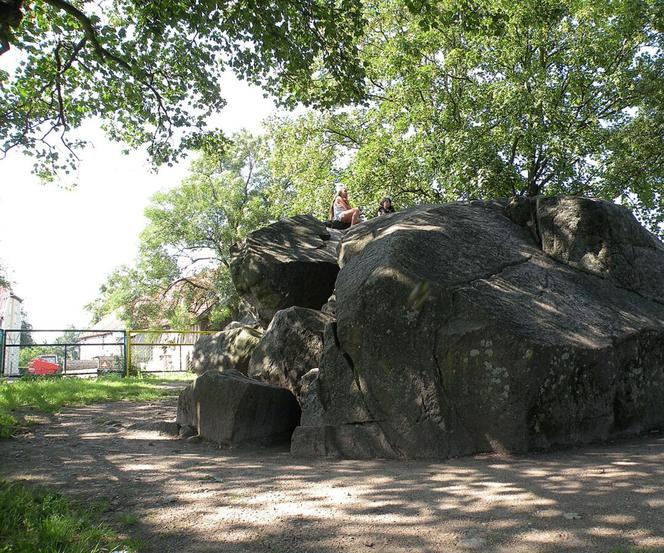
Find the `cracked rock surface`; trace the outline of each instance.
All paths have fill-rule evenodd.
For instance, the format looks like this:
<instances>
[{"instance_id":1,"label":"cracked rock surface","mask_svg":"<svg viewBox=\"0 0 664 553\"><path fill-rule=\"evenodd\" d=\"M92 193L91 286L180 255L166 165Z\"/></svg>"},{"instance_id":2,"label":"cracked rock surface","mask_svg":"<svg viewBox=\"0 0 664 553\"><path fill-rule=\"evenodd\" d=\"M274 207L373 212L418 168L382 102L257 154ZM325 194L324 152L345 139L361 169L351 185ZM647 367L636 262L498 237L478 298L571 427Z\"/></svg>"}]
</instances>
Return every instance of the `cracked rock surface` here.
<instances>
[{"instance_id":1,"label":"cracked rock surface","mask_svg":"<svg viewBox=\"0 0 664 553\"><path fill-rule=\"evenodd\" d=\"M298 307L292 307L278 311L251 356L247 373L249 377L289 389L299 399L301 386L301 378L309 371L319 366L323 347L323 333L326 323L332 320L331 316L316 310Z\"/></svg>"},{"instance_id":2,"label":"cracked rock surface","mask_svg":"<svg viewBox=\"0 0 664 553\"><path fill-rule=\"evenodd\" d=\"M347 233L339 246L340 271L336 284L336 323L328 324L316 391L323 409L321 424L299 427L293 436L292 452L304 456L439 458L488 451L520 451L601 440L613 436L644 431L664 426L664 308L655 292L664 288L664 272L647 274L656 281L647 286L632 286L620 260L630 258L630 266L639 266L638 248L645 248L650 264L664 262L661 244L644 230L628 227L634 217L615 205L578 199L576 208L573 201L544 201L538 210L528 206L524 214L480 202L416 208L361 224ZM573 235L594 228L587 221L572 228L570 213L599 213L611 231L600 225L595 237ZM580 254L585 244L601 244L598 255ZM566 236L569 254L556 241L546 236ZM533 212L541 216L534 224L530 216Z\"/></svg>"}]
</instances>

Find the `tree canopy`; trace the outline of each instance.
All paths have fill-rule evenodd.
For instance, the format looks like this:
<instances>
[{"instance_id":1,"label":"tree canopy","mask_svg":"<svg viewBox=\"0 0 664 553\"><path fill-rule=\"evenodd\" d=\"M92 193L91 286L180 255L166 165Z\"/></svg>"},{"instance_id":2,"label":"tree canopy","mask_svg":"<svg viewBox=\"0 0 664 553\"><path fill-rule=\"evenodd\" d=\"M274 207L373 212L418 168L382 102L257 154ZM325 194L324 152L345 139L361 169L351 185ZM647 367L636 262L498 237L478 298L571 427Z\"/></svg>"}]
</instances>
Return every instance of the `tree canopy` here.
<instances>
[{"instance_id":1,"label":"tree canopy","mask_svg":"<svg viewBox=\"0 0 664 553\"><path fill-rule=\"evenodd\" d=\"M302 0L265 3L214 0L141 2L134 0L0 0L0 47L20 50L22 62L12 76L1 74L0 125L3 152L19 147L35 157L43 175L74 161L79 137L72 131L89 117L100 116L109 135L133 148L144 144L155 163L170 162L188 148L203 148L212 154L222 146L221 136L207 128L208 117L225 104L218 80L227 69L262 86L286 106L302 101L316 109L294 122L273 126L276 170L298 190L294 205L322 210L321 188L337 179L345 180L360 203L373 202L384 193L395 195L402 205L448 199L546 193L584 194L628 203L654 229L664 218L662 186L664 64L663 49L664 8L659 0Z\"/></svg>"},{"instance_id":2,"label":"tree canopy","mask_svg":"<svg viewBox=\"0 0 664 553\"><path fill-rule=\"evenodd\" d=\"M461 0L429 1L375 0L364 2L367 31L360 49L366 75L367 104L353 109L318 111L278 125L276 147L285 168L289 163L302 197L312 194L316 175L344 180L359 203L375 202L384 192L393 195L401 205L463 198L562 193L598 197L626 203L655 231L664 219L663 171L664 141L664 4L655 0ZM293 167L293 160L312 159L317 163Z\"/></svg>"},{"instance_id":3,"label":"tree canopy","mask_svg":"<svg viewBox=\"0 0 664 553\"><path fill-rule=\"evenodd\" d=\"M269 200L269 195L283 186L272 175L269 162L269 153L265 139L243 132L233 135L231 145L222 153L204 154L192 164L190 176L171 190L155 194L145 212L149 223L141 234L139 254L135 265L120 267L111 274L102 288L100 297L88 306L95 320L116 309L121 309L121 316L134 327L159 327L166 324L180 329L194 323L203 315L214 327L238 313L240 300L229 277L230 247L251 231L273 221L283 214L285 205Z\"/></svg>"},{"instance_id":4,"label":"tree canopy","mask_svg":"<svg viewBox=\"0 0 664 553\"><path fill-rule=\"evenodd\" d=\"M76 166L76 151L86 142L73 131L92 116L100 118L108 135L132 148L146 145L150 158L157 164L171 162L190 147L218 148L220 133L208 127L208 117L223 107L224 99L219 80L227 69L271 92L285 105L299 101L320 107L359 99L364 74L356 52L363 27L361 0L280 0L272 2L209 0L162 0L146 2L131 0L0 0L0 55L13 49L18 52L18 65L12 74L0 70L0 151L4 154L17 148L34 157L38 173L46 179L56 171Z\"/></svg>"}]
</instances>

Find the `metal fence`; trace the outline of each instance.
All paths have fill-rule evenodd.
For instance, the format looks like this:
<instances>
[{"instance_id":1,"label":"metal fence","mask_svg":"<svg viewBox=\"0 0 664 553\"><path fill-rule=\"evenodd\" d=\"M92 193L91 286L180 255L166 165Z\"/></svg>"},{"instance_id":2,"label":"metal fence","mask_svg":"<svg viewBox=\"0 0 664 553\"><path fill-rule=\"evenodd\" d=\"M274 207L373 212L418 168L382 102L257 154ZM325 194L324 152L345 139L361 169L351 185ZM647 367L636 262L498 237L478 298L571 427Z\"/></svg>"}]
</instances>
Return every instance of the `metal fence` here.
<instances>
[{"instance_id":1,"label":"metal fence","mask_svg":"<svg viewBox=\"0 0 664 553\"><path fill-rule=\"evenodd\" d=\"M126 374L161 374L187 372L191 367L194 346L202 336L214 334L219 331L177 330L164 330L148 329L144 330L54 329L0 329L0 375L8 378L26 374L41 375L55 374L63 376L93 377L109 373ZM40 342L34 340L35 336L43 337L47 338Z\"/></svg>"},{"instance_id":2,"label":"metal fence","mask_svg":"<svg viewBox=\"0 0 664 553\"><path fill-rule=\"evenodd\" d=\"M109 373L125 374L127 369L126 360L126 344L125 331L88 329L0 329L0 372L2 376L13 377L31 374L38 376L54 375L86 377L92 377ZM42 340L34 340L34 336L39 336ZM67 339L66 335L79 337Z\"/></svg>"},{"instance_id":3,"label":"metal fence","mask_svg":"<svg viewBox=\"0 0 664 553\"><path fill-rule=\"evenodd\" d=\"M141 374L160 374L190 372L194 347L202 336L215 334L219 331L181 330L127 330L127 367L130 372Z\"/></svg>"}]
</instances>

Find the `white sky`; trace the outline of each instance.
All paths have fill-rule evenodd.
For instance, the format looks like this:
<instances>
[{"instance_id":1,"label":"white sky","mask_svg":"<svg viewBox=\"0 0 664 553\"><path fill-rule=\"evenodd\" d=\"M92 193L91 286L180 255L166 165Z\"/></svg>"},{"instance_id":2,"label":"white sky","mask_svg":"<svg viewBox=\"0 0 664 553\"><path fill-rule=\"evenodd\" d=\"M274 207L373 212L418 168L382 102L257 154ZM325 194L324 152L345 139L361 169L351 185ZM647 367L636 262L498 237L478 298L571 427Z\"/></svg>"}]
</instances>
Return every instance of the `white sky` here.
<instances>
[{"instance_id":1,"label":"white sky","mask_svg":"<svg viewBox=\"0 0 664 553\"><path fill-rule=\"evenodd\" d=\"M135 152L127 156L121 154L121 145L112 143L105 139L96 124L90 123L82 131L95 144L80 154L81 160L77 187L69 191L53 185L43 185L31 172L31 160L14 151L0 163L0 261L9 271L15 293L21 297L30 322L35 329L62 329L71 324L84 328L89 325L90 315L82 307L97 297L99 288L113 268L124 263L131 263L137 253L138 235L146 223L143 212L152 194L161 189L176 186L187 173L189 162L185 161L172 168L165 167L157 174L152 173L143 153ZM220 117L221 127L229 134L244 128L254 132L261 131L261 122L276 109L273 103L263 97L261 90L230 77L220 84L228 103Z\"/></svg>"}]
</instances>

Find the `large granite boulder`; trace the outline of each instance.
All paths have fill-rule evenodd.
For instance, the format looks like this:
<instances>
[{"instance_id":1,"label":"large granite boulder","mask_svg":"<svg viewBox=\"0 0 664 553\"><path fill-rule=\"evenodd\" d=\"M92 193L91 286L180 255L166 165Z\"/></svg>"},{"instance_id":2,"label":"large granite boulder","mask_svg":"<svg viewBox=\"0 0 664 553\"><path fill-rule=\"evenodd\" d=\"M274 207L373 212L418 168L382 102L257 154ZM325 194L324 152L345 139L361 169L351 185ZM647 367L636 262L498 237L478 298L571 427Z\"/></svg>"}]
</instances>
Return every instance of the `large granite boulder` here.
<instances>
[{"instance_id":1,"label":"large granite boulder","mask_svg":"<svg viewBox=\"0 0 664 553\"><path fill-rule=\"evenodd\" d=\"M310 370L319 366L323 348L323 332L326 324L333 320L331 316L315 310L299 307L292 307L278 311L258 344L252 353L247 371L248 376L289 389L298 397L301 377Z\"/></svg>"},{"instance_id":2,"label":"large granite boulder","mask_svg":"<svg viewBox=\"0 0 664 553\"><path fill-rule=\"evenodd\" d=\"M515 224L500 206L478 202L411 209L352 228L340 244L340 271L336 285L336 322L328 325L317 384L323 417L302 417L315 422L299 427L293 436L292 450L294 454L358 457L438 458L487 451L519 451L598 440L623 433L642 431L664 425L664 305L615 282L575 267L578 255L549 257L540 247L530 226ZM643 251L650 263L661 263L659 242ZM652 276L660 287L664 271ZM570 237L569 244L582 243L584 238ZM549 217L555 236L557 216ZM618 207L618 217L629 219Z\"/></svg>"},{"instance_id":3,"label":"large granite boulder","mask_svg":"<svg viewBox=\"0 0 664 553\"><path fill-rule=\"evenodd\" d=\"M332 293L338 270L336 251L340 233L326 228L324 224L311 216L305 215L285 219L249 234L244 241L232 248L231 272L234 284L239 294L255 308L264 327L268 326L277 311L293 306L320 309Z\"/></svg>"},{"instance_id":4,"label":"large granite boulder","mask_svg":"<svg viewBox=\"0 0 664 553\"><path fill-rule=\"evenodd\" d=\"M191 365L191 370L197 374L202 374L211 370L223 371L234 369L244 374L247 373L250 358L253 351L258 344L262 336L262 331L251 326L239 325L234 325L211 336L202 336L197 342L193 349Z\"/></svg>"},{"instance_id":5,"label":"large granite boulder","mask_svg":"<svg viewBox=\"0 0 664 553\"><path fill-rule=\"evenodd\" d=\"M223 445L233 446L249 443L269 445L289 441L294 428L300 423L300 408L298 402L290 391L251 379L234 370L224 372L210 371L200 376L182 391L178 400L177 423L182 427L194 427L198 429L199 436Z\"/></svg>"},{"instance_id":6,"label":"large granite boulder","mask_svg":"<svg viewBox=\"0 0 664 553\"><path fill-rule=\"evenodd\" d=\"M664 302L664 246L656 237L641 225L630 211L610 202L571 196L524 198L514 200L508 210L535 232L539 239L543 251L550 256L571 266L607 279L618 285L660 302Z\"/></svg>"}]
</instances>

